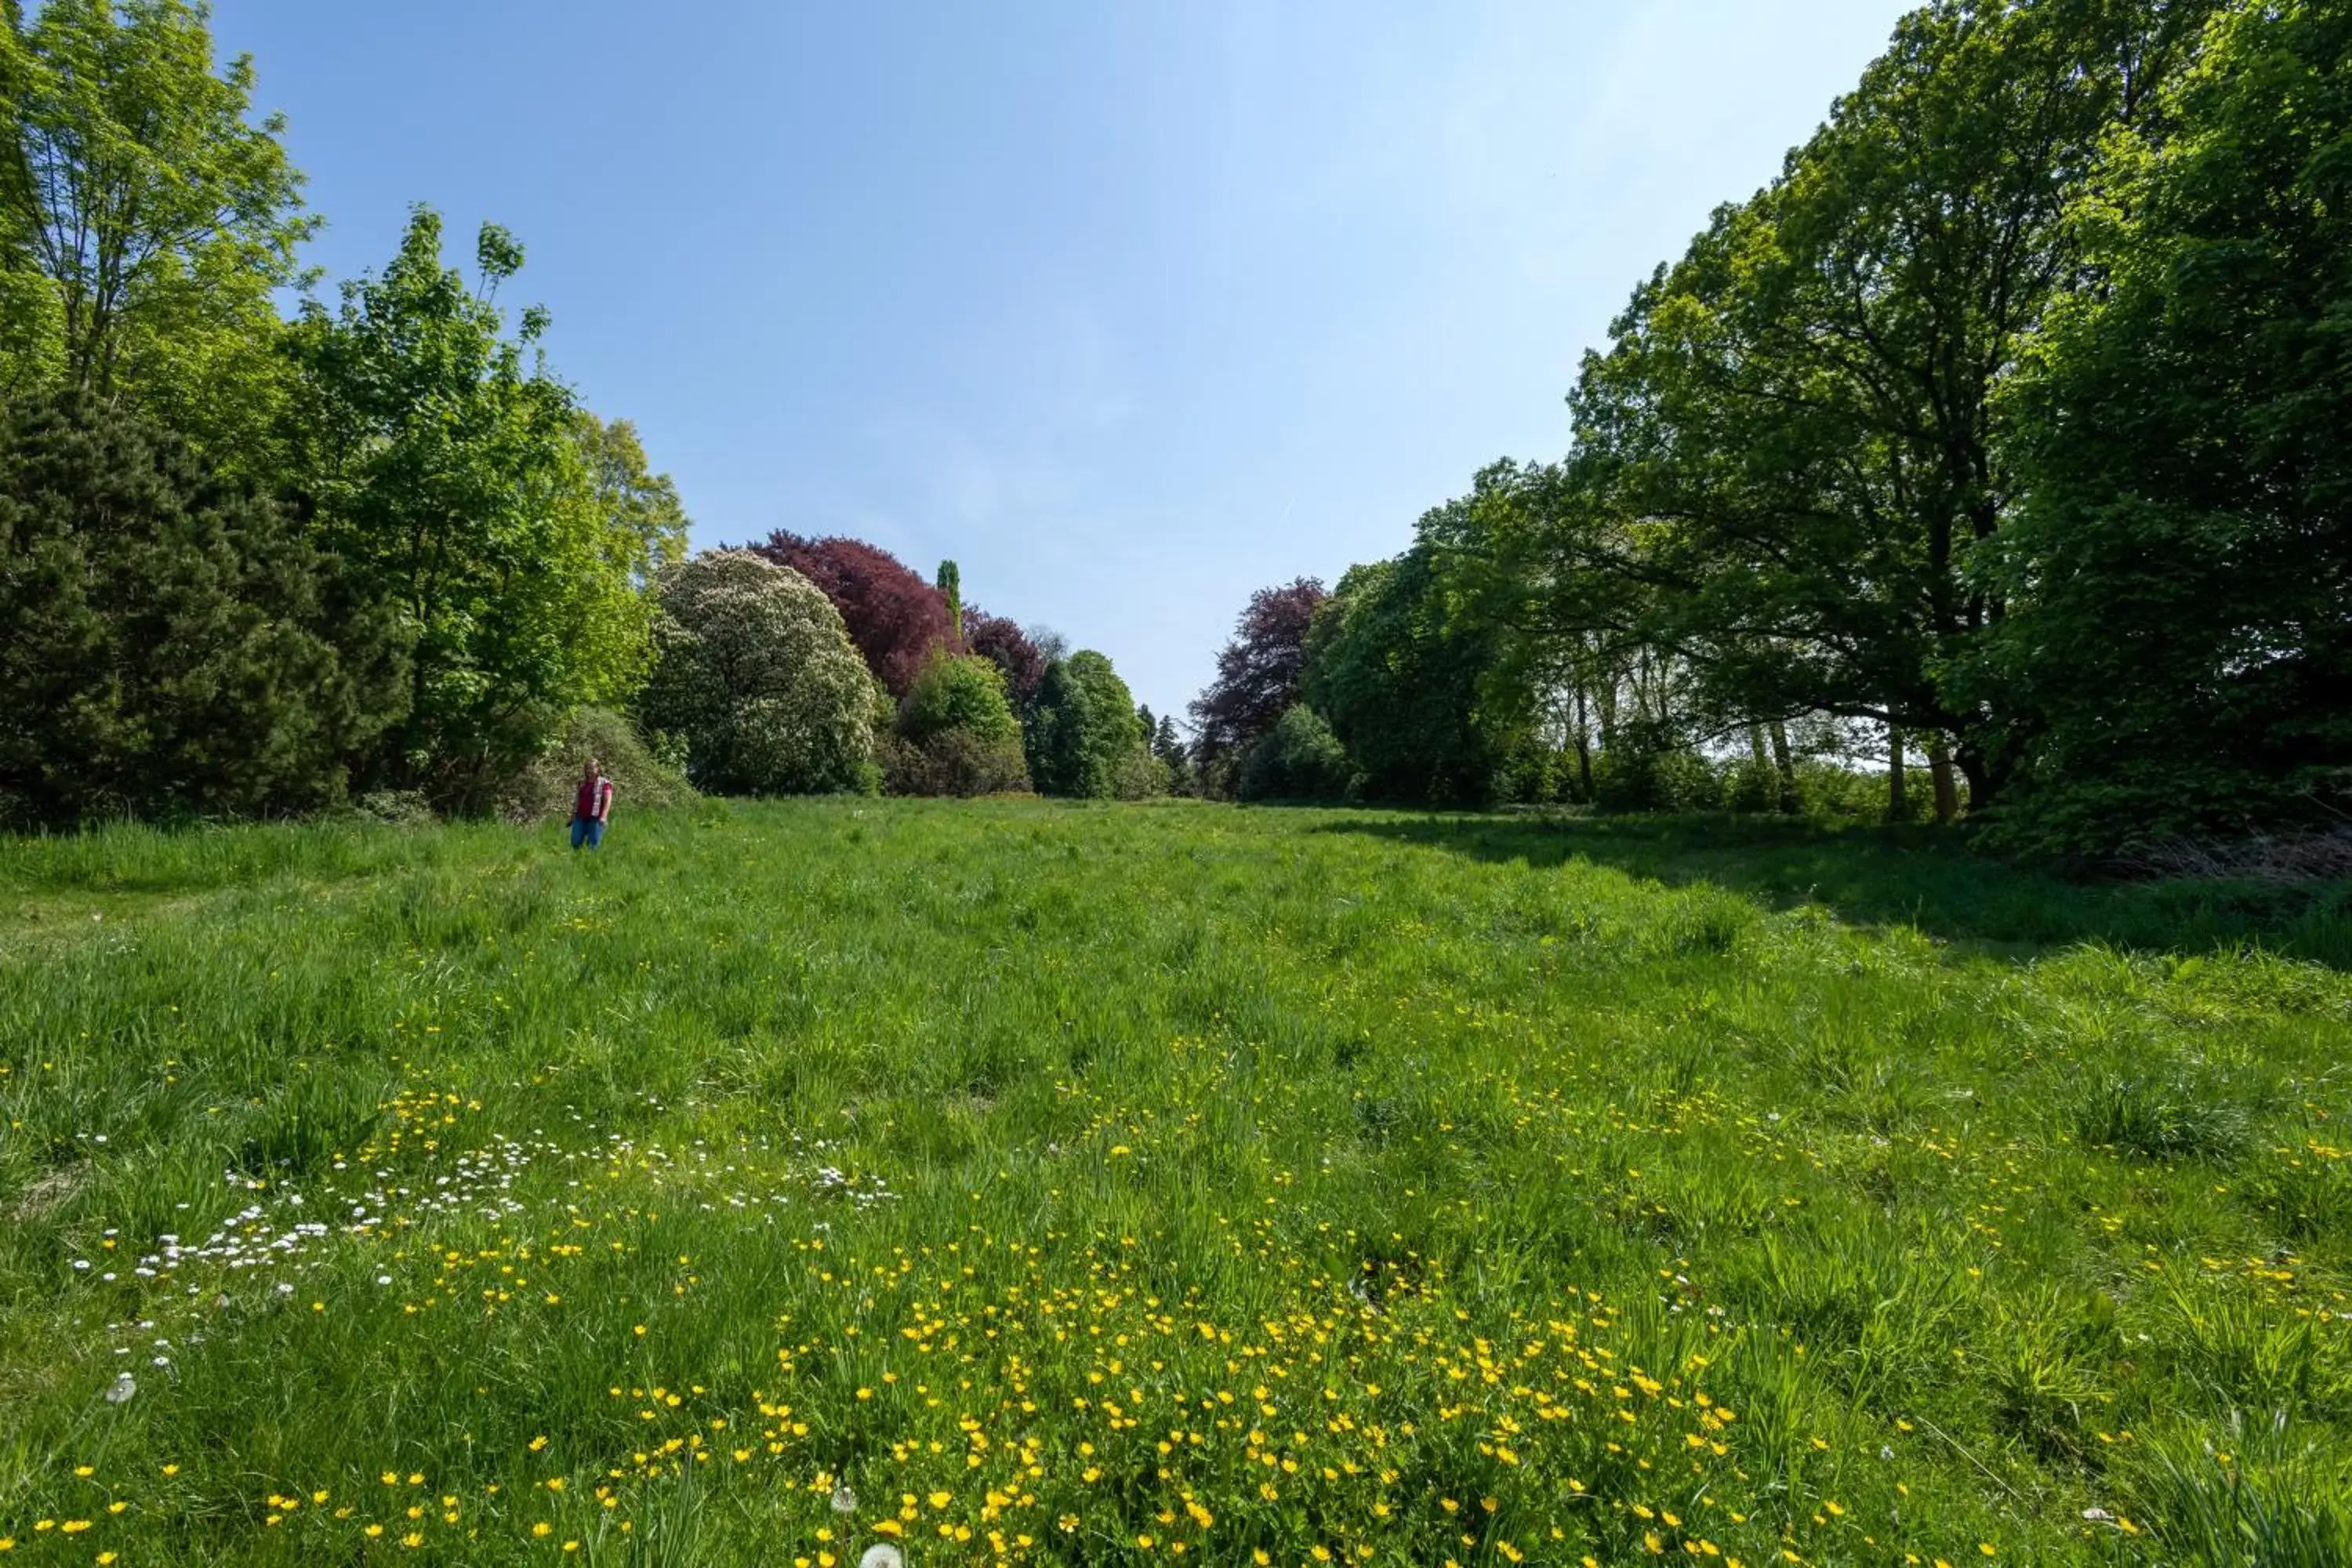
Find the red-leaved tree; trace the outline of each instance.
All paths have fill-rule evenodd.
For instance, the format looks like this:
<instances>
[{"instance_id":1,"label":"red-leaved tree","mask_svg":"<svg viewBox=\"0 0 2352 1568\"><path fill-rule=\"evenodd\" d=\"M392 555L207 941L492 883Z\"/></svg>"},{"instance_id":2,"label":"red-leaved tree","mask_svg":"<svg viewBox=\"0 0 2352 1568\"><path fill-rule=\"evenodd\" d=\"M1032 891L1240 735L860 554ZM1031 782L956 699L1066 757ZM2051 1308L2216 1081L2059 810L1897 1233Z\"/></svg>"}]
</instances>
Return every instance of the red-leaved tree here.
<instances>
[{"instance_id":1,"label":"red-leaved tree","mask_svg":"<svg viewBox=\"0 0 2352 1568\"><path fill-rule=\"evenodd\" d=\"M843 617L853 643L895 697L904 698L932 653L950 641L950 621L945 595L886 551L861 541L841 537L810 538L778 530L765 542L750 547L761 555L802 574L825 594Z\"/></svg>"},{"instance_id":2,"label":"red-leaved tree","mask_svg":"<svg viewBox=\"0 0 2352 1568\"><path fill-rule=\"evenodd\" d=\"M1043 680L1048 660L1015 621L989 614L975 605L967 605L964 612L964 641L968 652L990 658L1005 677L1009 695L1018 711L1025 711Z\"/></svg>"},{"instance_id":3,"label":"red-leaved tree","mask_svg":"<svg viewBox=\"0 0 2352 1568\"><path fill-rule=\"evenodd\" d=\"M1215 679L1190 706L1197 759L1205 769L1223 758L1237 755L1274 728L1285 710L1298 700L1307 631L1317 606L1328 595L1319 580L1301 578L1287 584L1257 591L1237 621L1234 637L1219 654Z\"/></svg>"}]
</instances>

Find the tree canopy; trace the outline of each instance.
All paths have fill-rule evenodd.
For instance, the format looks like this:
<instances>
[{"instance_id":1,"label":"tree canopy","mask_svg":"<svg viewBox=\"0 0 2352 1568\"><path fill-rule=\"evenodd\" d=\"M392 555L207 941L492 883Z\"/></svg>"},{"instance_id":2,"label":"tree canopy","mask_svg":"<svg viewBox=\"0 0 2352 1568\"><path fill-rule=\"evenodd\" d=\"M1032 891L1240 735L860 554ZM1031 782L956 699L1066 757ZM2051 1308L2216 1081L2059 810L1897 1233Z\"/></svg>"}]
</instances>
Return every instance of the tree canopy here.
<instances>
[{"instance_id":1,"label":"tree canopy","mask_svg":"<svg viewBox=\"0 0 2352 1568\"><path fill-rule=\"evenodd\" d=\"M1038 789L1044 794L1080 798L1109 799L1121 794L1122 770L1129 760L1144 747L1132 695L1105 654L1083 649L1053 662L1045 672L1027 725L1029 772Z\"/></svg>"},{"instance_id":2,"label":"tree canopy","mask_svg":"<svg viewBox=\"0 0 2352 1568\"><path fill-rule=\"evenodd\" d=\"M490 292L521 268L522 249L503 229L485 225L476 245L480 290L443 263L439 216L418 207L394 261L382 274L347 286L339 313L310 306L289 341L301 374L295 436L320 535L396 620L406 700L377 772L389 782L418 784L452 806L478 805L495 780L535 753L571 706L624 701L641 683L650 655L651 605L636 590L648 570L679 543L684 516L658 485L631 472L633 442L584 420L568 389L526 362L547 321L532 310L511 336Z\"/></svg>"},{"instance_id":3,"label":"tree canopy","mask_svg":"<svg viewBox=\"0 0 2352 1568\"><path fill-rule=\"evenodd\" d=\"M935 651L949 646L950 626L946 595L886 551L861 541L841 537L813 538L778 530L754 550L774 562L796 571L824 592L841 616L857 649L896 699L905 697Z\"/></svg>"},{"instance_id":4,"label":"tree canopy","mask_svg":"<svg viewBox=\"0 0 2352 1568\"><path fill-rule=\"evenodd\" d=\"M2352 13L2338 5L2293 4L2237 8L2218 24L2198 65L2168 86L2152 113L2113 139L2071 212L2072 234L2099 284L2059 300L2028 355L2011 400L2011 449L2025 478L2016 518L1978 576L2008 608L1957 683L2000 721L2000 754L2023 787L2000 826L2012 842L2042 847L2235 835L2294 819L2340 819L2352 803Z\"/></svg>"},{"instance_id":5,"label":"tree canopy","mask_svg":"<svg viewBox=\"0 0 2352 1568\"><path fill-rule=\"evenodd\" d=\"M1298 698L1305 668L1307 634L1317 608L1328 596L1319 580L1300 578L1286 584L1257 590L1237 620L1234 636L1219 654L1215 677L1191 706L1196 762L1205 770L1243 752L1270 731Z\"/></svg>"}]
</instances>

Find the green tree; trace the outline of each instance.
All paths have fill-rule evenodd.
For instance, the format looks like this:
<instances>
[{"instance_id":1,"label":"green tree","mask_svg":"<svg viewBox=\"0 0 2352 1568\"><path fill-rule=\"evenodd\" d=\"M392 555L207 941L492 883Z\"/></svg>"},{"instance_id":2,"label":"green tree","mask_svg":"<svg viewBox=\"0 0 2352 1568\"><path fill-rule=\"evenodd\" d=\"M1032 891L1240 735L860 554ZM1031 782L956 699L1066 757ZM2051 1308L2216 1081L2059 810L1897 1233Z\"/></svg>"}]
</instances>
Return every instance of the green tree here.
<instances>
[{"instance_id":1,"label":"green tree","mask_svg":"<svg viewBox=\"0 0 2352 1568\"><path fill-rule=\"evenodd\" d=\"M1518 713L1482 703L1482 690L1498 656L1493 625L1455 617L1436 548L1425 539L1392 561L1352 567L1317 611L1307 640L1303 690L1307 703L1326 720L1363 774L1362 790L1370 799L1450 805L1482 805L1495 798L1503 764L1525 736ZM1434 514L1423 522L1425 537L1442 528Z\"/></svg>"},{"instance_id":2,"label":"green tree","mask_svg":"<svg viewBox=\"0 0 2352 1568\"><path fill-rule=\"evenodd\" d=\"M590 432L568 389L524 360L546 327L542 312L527 310L513 338L492 295L521 266L522 249L503 229L485 225L477 249L484 286L478 293L442 263L440 218L417 208L394 261L381 274L347 286L340 313L311 305L290 334L302 381L294 439L321 539L397 617L407 694L377 772L388 781L421 785L451 808L479 809L497 783L541 752L573 706L623 703L638 688L650 655L651 606L636 587L651 566L675 548L683 518L610 427Z\"/></svg>"},{"instance_id":3,"label":"green tree","mask_svg":"<svg viewBox=\"0 0 2352 1568\"><path fill-rule=\"evenodd\" d=\"M295 523L241 486L218 482L172 435L76 392L0 408L0 814L57 826L102 813L250 814L301 810L334 801L344 789L343 756L366 735L365 708L325 630L330 601L321 595L322 565Z\"/></svg>"},{"instance_id":4,"label":"green tree","mask_svg":"<svg viewBox=\"0 0 2352 1568\"><path fill-rule=\"evenodd\" d=\"M2027 478L2025 502L1983 575L2010 613L1965 672L1964 687L2008 717L2001 738L2023 784L1999 825L2010 841L2045 849L2101 852L2170 837L2231 835L2315 819L2340 823L2352 802L2352 11L2337 4L2240 4L2214 27L2201 62L2175 85L2148 125L2116 140L2074 215L2093 281L2055 308L2015 390L2016 449Z\"/></svg>"},{"instance_id":5,"label":"green tree","mask_svg":"<svg viewBox=\"0 0 2352 1568\"><path fill-rule=\"evenodd\" d=\"M1011 706L1004 679L997 664L980 655L955 656L939 652L919 675L902 706L884 762L885 782L893 794L970 796L1027 788L1021 725Z\"/></svg>"},{"instance_id":6,"label":"green tree","mask_svg":"<svg viewBox=\"0 0 2352 1568\"><path fill-rule=\"evenodd\" d=\"M1121 794L1122 769L1143 744L1132 696L1107 657L1094 650L1079 650L1049 665L1032 710L1027 734L1030 775L1043 794L1079 798L1113 798Z\"/></svg>"},{"instance_id":7,"label":"green tree","mask_svg":"<svg viewBox=\"0 0 2352 1568\"><path fill-rule=\"evenodd\" d=\"M877 715L877 688L832 602L808 580L749 551L710 552L666 570L656 578L655 595L663 613L657 633L658 657L640 702L646 724L686 742L689 776L697 787L725 794L772 795L861 791L871 787L873 735Z\"/></svg>"},{"instance_id":8,"label":"green tree","mask_svg":"<svg viewBox=\"0 0 2352 1568\"><path fill-rule=\"evenodd\" d=\"M909 739L920 742L949 730L962 730L988 742L1018 742L1022 729L1010 706L1003 674L993 662L979 656L954 656L936 655L917 679L899 712L899 731Z\"/></svg>"},{"instance_id":9,"label":"green tree","mask_svg":"<svg viewBox=\"0 0 2352 1568\"><path fill-rule=\"evenodd\" d=\"M949 647L955 652L964 651L963 605L961 591L960 569L954 560L941 562L938 569L936 586L946 602L950 636Z\"/></svg>"},{"instance_id":10,"label":"green tree","mask_svg":"<svg viewBox=\"0 0 2352 1568\"><path fill-rule=\"evenodd\" d=\"M607 422L582 408L575 413L575 433L594 506L616 538L636 541L629 552L634 568L646 575L685 559L690 521L670 476L654 473L633 422L624 419Z\"/></svg>"},{"instance_id":11,"label":"green tree","mask_svg":"<svg viewBox=\"0 0 2352 1568\"><path fill-rule=\"evenodd\" d=\"M1354 769L1347 752L1328 724L1303 702L1289 708L1271 730L1254 742L1243 759L1235 791L1244 801L1339 801L1349 793Z\"/></svg>"},{"instance_id":12,"label":"green tree","mask_svg":"<svg viewBox=\"0 0 2352 1568\"><path fill-rule=\"evenodd\" d=\"M104 397L135 395L152 415L197 438L210 460L250 473L263 463L283 370L271 350L279 324L272 292L298 279L297 250L315 225L300 209L300 178L285 155L281 118L251 119L254 67L242 56L216 72L207 10L186 0L46 0L28 14L14 3L0 11L0 392L57 383Z\"/></svg>"},{"instance_id":13,"label":"green tree","mask_svg":"<svg viewBox=\"0 0 2352 1568\"><path fill-rule=\"evenodd\" d=\"M1903 19L1892 46L1768 192L1721 212L1683 260L1638 289L1607 353L1589 356L1577 393L1578 479L1607 523L1566 511L1563 554L1616 574L1640 595L1640 639L1684 663L1710 712L1746 721L1821 711L1951 739L1977 803L1990 803L2001 784L1991 713L1948 692L1944 675L2003 610L1999 595L1966 570L1969 554L2000 528L2018 486L1998 440L1995 394L2019 350L2079 264L2064 210L2112 127L2141 120L2159 82L2180 65L2205 5L2168 0L1939 0Z\"/></svg>"}]
</instances>

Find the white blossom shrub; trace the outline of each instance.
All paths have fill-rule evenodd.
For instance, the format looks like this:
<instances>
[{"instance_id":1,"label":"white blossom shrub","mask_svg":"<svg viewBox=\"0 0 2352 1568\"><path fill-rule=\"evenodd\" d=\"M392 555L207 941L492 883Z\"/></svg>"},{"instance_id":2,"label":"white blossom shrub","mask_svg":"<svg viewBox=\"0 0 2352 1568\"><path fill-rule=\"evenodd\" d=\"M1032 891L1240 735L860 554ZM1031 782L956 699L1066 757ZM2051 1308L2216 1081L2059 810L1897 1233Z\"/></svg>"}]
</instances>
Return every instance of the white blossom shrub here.
<instances>
[{"instance_id":1,"label":"white blossom shrub","mask_svg":"<svg viewBox=\"0 0 2352 1568\"><path fill-rule=\"evenodd\" d=\"M744 550L706 552L663 573L654 587L661 610L655 670L640 702L644 727L684 741L690 779L700 789L721 794L776 795L869 790L873 786L872 734L877 718L874 685L838 612L823 593L801 574Z\"/></svg>"}]
</instances>

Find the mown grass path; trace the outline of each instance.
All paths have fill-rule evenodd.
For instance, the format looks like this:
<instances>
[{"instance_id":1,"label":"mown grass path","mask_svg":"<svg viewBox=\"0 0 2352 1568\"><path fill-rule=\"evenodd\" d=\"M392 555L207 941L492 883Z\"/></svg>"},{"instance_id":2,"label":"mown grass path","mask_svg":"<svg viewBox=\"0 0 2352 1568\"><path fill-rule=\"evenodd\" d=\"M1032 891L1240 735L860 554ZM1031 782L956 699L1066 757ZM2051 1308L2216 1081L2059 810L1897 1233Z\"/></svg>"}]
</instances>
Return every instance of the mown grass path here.
<instances>
[{"instance_id":1,"label":"mown grass path","mask_svg":"<svg viewBox=\"0 0 2352 1568\"><path fill-rule=\"evenodd\" d=\"M270 829L0 846L0 1543L33 1563L848 1563L890 1542L913 1563L1979 1563L2340 1562L2352 1485L2352 1094L2344 890L2068 889L1900 839L1782 829L1161 808L814 801L624 818L601 857L571 857L551 831Z\"/></svg>"}]
</instances>

